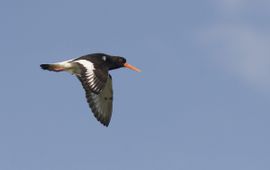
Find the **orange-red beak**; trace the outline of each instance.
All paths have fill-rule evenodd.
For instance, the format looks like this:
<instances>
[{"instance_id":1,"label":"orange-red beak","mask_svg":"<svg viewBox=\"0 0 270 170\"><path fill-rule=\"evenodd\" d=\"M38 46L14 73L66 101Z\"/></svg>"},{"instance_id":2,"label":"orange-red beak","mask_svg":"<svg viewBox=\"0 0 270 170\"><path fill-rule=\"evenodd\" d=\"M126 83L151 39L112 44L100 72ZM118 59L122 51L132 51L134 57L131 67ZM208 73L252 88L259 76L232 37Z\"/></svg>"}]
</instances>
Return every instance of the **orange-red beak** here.
<instances>
[{"instance_id":1,"label":"orange-red beak","mask_svg":"<svg viewBox=\"0 0 270 170\"><path fill-rule=\"evenodd\" d=\"M137 72L141 72L141 70L137 68L136 67L131 65L127 63L126 64L125 62L124 67L128 68Z\"/></svg>"}]
</instances>

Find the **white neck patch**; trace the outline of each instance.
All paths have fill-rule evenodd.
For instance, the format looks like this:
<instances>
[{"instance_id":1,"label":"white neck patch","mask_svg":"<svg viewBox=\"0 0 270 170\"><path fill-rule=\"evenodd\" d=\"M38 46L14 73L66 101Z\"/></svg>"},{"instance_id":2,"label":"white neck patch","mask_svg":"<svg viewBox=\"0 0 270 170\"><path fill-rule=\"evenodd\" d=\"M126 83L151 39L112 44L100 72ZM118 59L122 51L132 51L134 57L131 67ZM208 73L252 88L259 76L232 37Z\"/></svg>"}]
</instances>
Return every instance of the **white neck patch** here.
<instances>
[{"instance_id":1,"label":"white neck patch","mask_svg":"<svg viewBox=\"0 0 270 170\"><path fill-rule=\"evenodd\" d=\"M102 56L102 60L106 61L107 59L107 57L106 56Z\"/></svg>"}]
</instances>

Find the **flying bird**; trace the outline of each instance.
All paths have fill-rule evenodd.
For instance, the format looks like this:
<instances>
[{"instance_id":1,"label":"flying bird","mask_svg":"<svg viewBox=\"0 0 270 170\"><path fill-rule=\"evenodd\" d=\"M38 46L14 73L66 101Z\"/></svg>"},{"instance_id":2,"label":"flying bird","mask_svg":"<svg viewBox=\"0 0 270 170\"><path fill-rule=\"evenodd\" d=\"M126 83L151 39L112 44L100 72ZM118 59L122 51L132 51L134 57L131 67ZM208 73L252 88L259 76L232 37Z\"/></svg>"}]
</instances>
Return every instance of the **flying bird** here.
<instances>
[{"instance_id":1,"label":"flying bird","mask_svg":"<svg viewBox=\"0 0 270 170\"><path fill-rule=\"evenodd\" d=\"M40 66L42 69L56 72L66 71L77 77L80 81L85 91L87 101L93 113L97 120L105 126L108 126L110 122L112 114L113 101L112 78L108 71L124 67L125 67L138 72L141 70L127 63L125 58L118 56L114 56L103 53L94 53L92 54L85 55L78 58L56 63L50 64L41 64Z\"/></svg>"}]
</instances>

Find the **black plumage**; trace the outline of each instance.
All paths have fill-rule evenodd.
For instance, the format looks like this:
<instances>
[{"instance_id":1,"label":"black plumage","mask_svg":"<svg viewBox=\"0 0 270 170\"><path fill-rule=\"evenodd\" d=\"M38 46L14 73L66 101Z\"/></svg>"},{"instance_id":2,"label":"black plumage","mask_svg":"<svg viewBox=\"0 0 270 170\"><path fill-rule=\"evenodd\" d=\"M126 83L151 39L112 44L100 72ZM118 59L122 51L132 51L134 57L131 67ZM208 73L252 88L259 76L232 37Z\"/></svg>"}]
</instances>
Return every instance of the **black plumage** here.
<instances>
[{"instance_id":1,"label":"black plumage","mask_svg":"<svg viewBox=\"0 0 270 170\"><path fill-rule=\"evenodd\" d=\"M108 72L111 70L123 67L126 67L135 71L141 71L133 66L127 63L125 58L118 56L112 56L107 54L101 53L93 53L95 54L90 54L82 56L78 58L57 63L49 64L42 64L40 65L42 69L46 70L59 72L60 71L66 71L71 73L75 75L80 81L85 91L85 95L88 103L97 120L101 122L103 125L108 126L110 122L111 118L113 105L112 106L113 100L112 79Z\"/></svg>"}]
</instances>

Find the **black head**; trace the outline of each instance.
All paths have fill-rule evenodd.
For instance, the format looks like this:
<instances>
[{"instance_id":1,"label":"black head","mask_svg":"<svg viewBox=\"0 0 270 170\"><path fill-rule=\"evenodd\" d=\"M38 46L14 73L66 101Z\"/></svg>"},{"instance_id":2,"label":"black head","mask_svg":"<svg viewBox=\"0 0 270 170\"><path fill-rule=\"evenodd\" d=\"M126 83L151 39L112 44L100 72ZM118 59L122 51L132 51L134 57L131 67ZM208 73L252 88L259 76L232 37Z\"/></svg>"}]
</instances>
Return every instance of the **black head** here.
<instances>
[{"instance_id":1,"label":"black head","mask_svg":"<svg viewBox=\"0 0 270 170\"><path fill-rule=\"evenodd\" d=\"M117 69L118 68L125 67L135 71L140 72L140 69L137 68L127 63L125 58L124 57L116 56L110 56L109 59L109 70Z\"/></svg>"},{"instance_id":2,"label":"black head","mask_svg":"<svg viewBox=\"0 0 270 170\"><path fill-rule=\"evenodd\" d=\"M110 70L117 69L122 67L126 67L135 71L139 72L141 71L137 68L127 63L125 58L120 56L114 56L103 53L93 53L95 54L91 54L83 56L77 59L88 59L95 63L96 65L101 66L105 66Z\"/></svg>"},{"instance_id":3,"label":"black head","mask_svg":"<svg viewBox=\"0 0 270 170\"><path fill-rule=\"evenodd\" d=\"M124 67L125 62L126 64L126 59L124 57L116 56L110 56L107 58L107 62L109 65L109 70L111 70L119 68Z\"/></svg>"}]
</instances>

